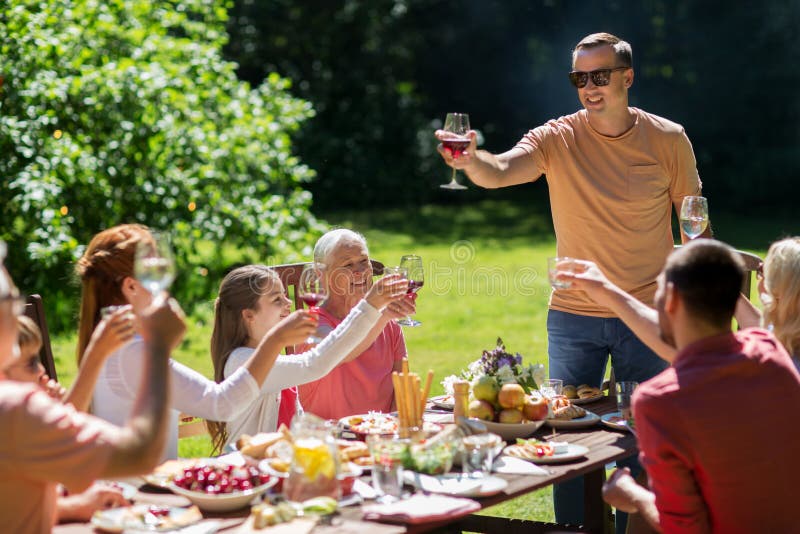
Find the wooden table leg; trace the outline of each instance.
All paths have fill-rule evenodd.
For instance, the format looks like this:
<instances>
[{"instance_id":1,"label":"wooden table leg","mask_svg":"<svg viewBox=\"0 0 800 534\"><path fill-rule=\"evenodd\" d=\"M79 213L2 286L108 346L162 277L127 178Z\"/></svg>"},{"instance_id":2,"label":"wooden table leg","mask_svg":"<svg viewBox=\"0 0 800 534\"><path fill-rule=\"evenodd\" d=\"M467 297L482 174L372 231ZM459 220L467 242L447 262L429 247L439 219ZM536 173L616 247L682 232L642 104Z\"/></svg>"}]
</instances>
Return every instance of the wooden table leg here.
<instances>
[{"instance_id":1,"label":"wooden table leg","mask_svg":"<svg viewBox=\"0 0 800 534\"><path fill-rule=\"evenodd\" d=\"M602 486L606 478L604 466L584 475L584 525L589 531L598 533L609 534L614 534L614 521L610 506L605 503L602 498Z\"/></svg>"}]
</instances>

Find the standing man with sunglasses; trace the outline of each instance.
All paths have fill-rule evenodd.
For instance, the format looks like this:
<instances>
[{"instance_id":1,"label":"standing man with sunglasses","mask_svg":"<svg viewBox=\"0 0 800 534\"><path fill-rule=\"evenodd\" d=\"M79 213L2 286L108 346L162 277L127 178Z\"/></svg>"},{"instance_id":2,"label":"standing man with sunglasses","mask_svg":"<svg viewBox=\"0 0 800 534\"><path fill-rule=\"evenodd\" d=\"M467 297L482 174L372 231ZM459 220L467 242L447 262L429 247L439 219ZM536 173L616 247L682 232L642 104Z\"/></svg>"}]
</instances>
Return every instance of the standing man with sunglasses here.
<instances>
[{"instance_id":1,"label":"standing man with sunglasses","mask_svg":"<svg viewBox=\"0 0 800 534\"><path fill-rule=\"evenodd\" d=\"M592 259L616 285L652 306L656 287L656 278L673 248L672 209L679 213L683 196L700 195L701 186L691 145L682 126L628 105L628 91L634 80L631 45L608 33L596 33L583 38L573 50L569 79L575 87L583 109L571 115L552 120L528 132L510 151L496 155L476 148L476 133L470 131L471 143L464 153L456 159L440 145L439 152L448 164L464 171L473 183L489 189L531 182L546 174L559 256ZM551 294L547 323L550 378L562 378L565 384L600 386L610 355L617 380L642 382L661 372L668 364L641 342L610 310L596 304L582 291L558 289ZM555 519L560 523L583 524L583 499L582 478L554 486ZM626 517L618 513L617 531L625 531ZM448 133L437 130L437 138L444 139Z\"/></svg>"}]
</instances>

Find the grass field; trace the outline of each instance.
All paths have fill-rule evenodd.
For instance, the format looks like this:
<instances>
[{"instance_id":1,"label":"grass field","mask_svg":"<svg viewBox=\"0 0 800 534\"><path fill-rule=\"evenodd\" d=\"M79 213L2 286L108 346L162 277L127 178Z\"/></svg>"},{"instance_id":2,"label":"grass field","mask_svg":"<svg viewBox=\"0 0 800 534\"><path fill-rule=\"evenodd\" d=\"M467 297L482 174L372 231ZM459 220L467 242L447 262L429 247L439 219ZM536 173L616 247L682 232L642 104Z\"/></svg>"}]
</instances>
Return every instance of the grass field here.
<instances>
[{"instance_id":1,"label":"grass field","mask_svg":"<svg viewBox=\"0 0 800 534\"><path fill-rule=\"evenodd\" d=\"M322 214L330 225L353 228L366 234L372 256L388 265L399 263L400 255L413 253L422 256L426 269L426 282L417 304L417 316L424 326L404 329L412 369L421 373L433 368L436 377L431 395L441 393L439 382L443 377L457 372L487 349L494 347L497 336L502 337L508 350L522 354L526 363L547 363L545 326L549 287L546 274L546 257L554 255L555 243L547 208L502 201L483 201L469 205L447 206L424 206L413 212L405 210L377 210L369 212ZM789 221L749 220L744 225L739 215L713 217L716 237L763 256L768 243L792 231ZM187 338L175 355L176 359L211 377L211 364L208 352L210 333L212 294L190 318ZM487 510L489 514L549 521L553 519L549 489ZM53 346L61 381L70 384L75 372L74 356L75 338L73 334L54 337ZM209 451L208 441L202 438L191 438L181 443L180 454L187 456L206 455Z\"/></svg>"}]
</instances>

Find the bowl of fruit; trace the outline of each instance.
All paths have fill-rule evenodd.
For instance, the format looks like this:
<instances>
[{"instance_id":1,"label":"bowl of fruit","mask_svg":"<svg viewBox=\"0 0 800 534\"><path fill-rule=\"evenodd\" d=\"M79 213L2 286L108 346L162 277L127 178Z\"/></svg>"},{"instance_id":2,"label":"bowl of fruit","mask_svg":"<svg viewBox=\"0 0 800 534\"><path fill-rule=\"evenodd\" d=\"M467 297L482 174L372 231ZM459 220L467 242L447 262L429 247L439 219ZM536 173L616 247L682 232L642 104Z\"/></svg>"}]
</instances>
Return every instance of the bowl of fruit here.
<instances>
[{"instance_id":1,"label":"bowl of fruit","mask_svg":"<svg viewBox=\"0 0 800 534\"><path fill-rule=\"evenodd\" d=\"M477 388L488 382L482 379L474 389L473 393L476 398L469 405L469 417L480 420L486 427L488 431L500 435L505 441L529 436L544 424L549 410L547 400L536 392L526 394L521 385L513 383L503 385L498 389L490 384L482 389Z\"/></svg>"},{"instance_id":2,"label":"bowl of fruit","mask_svg":"<svg viewBox=\"0 0 800 534\"><path fill-rule=\"evenodd\" d=\"M194 504L204 511L229 511L239 509L248 505L255 497L260 495L276 484L279 479L252 466L237 466L209 461L202 461L184 469L181 473L174 476L167 486L172 492L186 497Z\"/></svg>"}]
</instances>

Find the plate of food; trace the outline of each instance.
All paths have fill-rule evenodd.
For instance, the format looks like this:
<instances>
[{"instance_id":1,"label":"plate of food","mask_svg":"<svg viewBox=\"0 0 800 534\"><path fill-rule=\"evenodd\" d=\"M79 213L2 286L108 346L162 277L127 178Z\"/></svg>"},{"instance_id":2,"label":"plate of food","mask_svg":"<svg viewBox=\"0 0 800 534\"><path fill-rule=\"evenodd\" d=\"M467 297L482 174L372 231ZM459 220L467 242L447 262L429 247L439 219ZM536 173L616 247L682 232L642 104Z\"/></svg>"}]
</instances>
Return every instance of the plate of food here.
<instances>
[{"instance_id":1,"label":"plate of food","mask_svg":"<svg viewBox=\"0 0 800 534\"><path fill-rule=\"evenodd\" d=\"M96 511L93 515L90 522L97 529L108 532L140 531L163 532L185 527L201 521L203 517L199 509L195 506L187 508L175 507L167 507L144 504Z\"/></svg>"},{"instance_id":2,"label":"plate of food","mask_svg":"<svg viewBox=\"0 0 800 534\"><path fill-rule=\"evenodd\" d=\"M616 430L620 430L624 431L633 432L634 431L630 423L623 418L621 413L622 412L619 411L610 413L601 416L601 421L604 425Z\"/></svg>"},{"instance_id":3,"label":"plate of food","mask_svg":"<svg viewBox=\"0 0 800 534\"><path fill-rule=\"evenodd\" d=\"M468 497L484 497L497 494L505 489L508 485L507 481L497 476L476 477L460 473L450 473L433 476L406 470L403 474L404 482L416 488L426 492Z\"/></svg>"},{"instance_id":4,"label":"plate of food","mask_svg":"<svg viewBox=\"0 0 800 534\"><path fill-rule=\"evenodd\" d=\"M379 412L370 412L366 414L361 414L344 417L339 420L343 430L352 432L356 434L365 435L375 434L382 435L390 435L395 434L398 430L398 418L392 415Z\"/></svg>"},{"instance_id":5,"label":"plate of food","mask_svg":"<svg viewBox=\"0 0 800 534\"><path fill-rule=\"evenodd\" d=\"M600 421L600 417L594 413L577 406L572 405L572 410L565 409L564 413L555 409L555 417L546 419L546 424L552 428L563 429L571 429L588 427L596 424Z\"/></svg>"},{"instance_id":6,"label":"plate of food","mask_svg":"<svg viewBox=\"0 0 800 534\"><path fill-rule=\"evenodd\" d=\"M430 398L430 402L435 406L441 409L448 410L454 410L454 399L452 395L447 394L433 397Z\"/></svg>"},{"instance_id":7,"label":"plate of food","mask_svg":"<svg viewBox=\"0 0 800 534\"><path fill-rule=\"evenodd\" d=\"M364 470L370 469L374 463L374 458L370 455L368 446L363 441L339 439L337 443L340 459L340 463L352 462Z\"/></svg>"},{"instance_id":8,"label":"plate of food","mask_svg":"<svg viewBox=\"0 0 800 534\"><path fill-rule=\"evenodd\" d=\"M516 444L510 445L504 449L504 454L510 456L533 462L539 464L557 463L569 461L583 457L588 452L588 448L584 446L565 442L546 442L534 439L518 440Z\"/></svg>"},{"instance_id":9,"label":"plate of food","mask_svg":"<svg viewBox=\"0 0 800 534\"><path fill-rule=\"evenodd\" d=\"M562 395L566 397L573 405L581 405L595 402L604 398L605 396L603 392L600 388L583 384L578 386L568 385L563 386L562 391Z\"/></svg>"}]
</instances>

